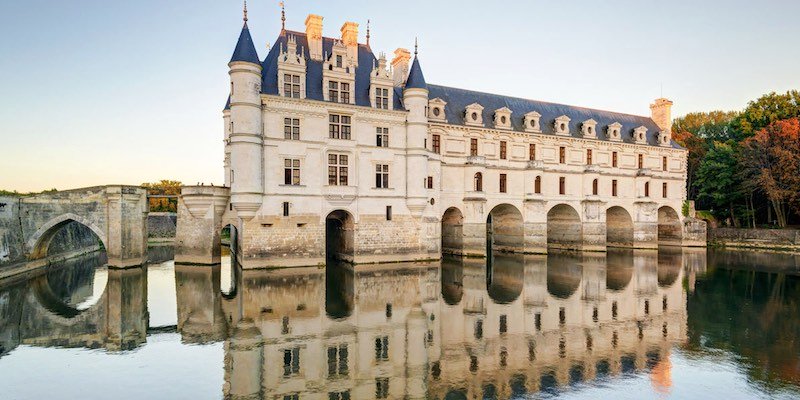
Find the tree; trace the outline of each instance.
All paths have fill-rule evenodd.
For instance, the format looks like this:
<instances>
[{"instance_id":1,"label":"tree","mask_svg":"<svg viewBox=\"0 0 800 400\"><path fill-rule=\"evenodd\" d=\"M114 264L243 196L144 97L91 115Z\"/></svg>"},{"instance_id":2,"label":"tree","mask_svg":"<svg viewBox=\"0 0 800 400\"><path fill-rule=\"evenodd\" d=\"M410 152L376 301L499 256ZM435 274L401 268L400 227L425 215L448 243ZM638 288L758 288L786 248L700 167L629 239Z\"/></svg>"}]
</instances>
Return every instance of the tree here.
<instances>
[{"instance_id":1,"label":"tree","mask_svg":"<svg viewBox=\"0 0 800 400\"><path fill-rule=\"evenodd\" d=\"M715 217L722 219L729 217L733 226L740 227L734 208L742 199L740 175L738 173L739 166L736 150L732 141L727 142L714 142L704 157L697 171L697 183L699 190L699 198L707 200L711 206L711 210Z\"/></svg>"},{"instance_id":2,"label":"tree","mask_svg":"<svg viewBox=\"0 0 800 400\"><path fill-rule=\"evenodd\" d=\"M748 174L754 178L759 187L769 198L778 219L779 226L783 227L787 226L787 207L796 213L800 213L800 120L796 117L791 119L775 121L757 132L751 137L744 141L742 148L742 162Z\"/></svg>"},{"instance_id":3,"label":"tree","mask_svg":"<svg viewBox=\"0 0 800 400\"><path fill-rule=\"evenodd\" d=\"M141 186L147 189L148 195L179 195L182 184L180 181L162 180L157 183L143 183ZM177 212L177 198L149 198L150 211Z\"/></svg>"},{"instance_id":4,"label":"tree","mask_svg":"<svg viewBox=\"0 0 800 400\"><path fill-rule=\"evenodd\" d=\"M782 94L778 94L774 92L765 95L754 101L749 102L747 107L733 120L731 126L738 140L743 140L754 135L758 131L766 127L776 121L790 119L796 117L800 117L800 91L792 90Z\"/></svg>"},{"instance_id":5,"label":"tree","mask_svg":"<svg viewBox=\"0 0 800 400\"><path fill-rule=\"evenodd\" d=\"M697 172L709 148L714 141L725 141L730 139L730 122L738 115L736 111L694 112L675 119L672 128L673 139L688 150L687 169L687 193L689 198L696 200L699 194L699 189L696 184Z\"/></svg>"}]
</instances>

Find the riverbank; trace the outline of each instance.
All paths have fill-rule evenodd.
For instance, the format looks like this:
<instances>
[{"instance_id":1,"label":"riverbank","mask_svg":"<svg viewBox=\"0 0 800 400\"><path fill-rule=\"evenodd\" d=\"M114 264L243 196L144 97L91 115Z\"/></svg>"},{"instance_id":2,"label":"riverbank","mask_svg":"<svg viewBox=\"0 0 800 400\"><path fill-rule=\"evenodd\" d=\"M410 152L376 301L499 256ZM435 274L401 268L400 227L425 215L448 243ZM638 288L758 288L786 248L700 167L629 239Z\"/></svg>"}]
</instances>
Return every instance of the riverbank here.
<instances>
[{"instance_id":1,"label":"riverbank","mask_svg":"<svg viewBox=\"0 0 800 400\"><path fill-rule=\"evenodd\" d=\"M800 254L800 230L792 229L748 229L726 228L709 228L707 240L709 247L725 247L745 249L754 249L785 252Z\"/></svg>"}]
</instances>

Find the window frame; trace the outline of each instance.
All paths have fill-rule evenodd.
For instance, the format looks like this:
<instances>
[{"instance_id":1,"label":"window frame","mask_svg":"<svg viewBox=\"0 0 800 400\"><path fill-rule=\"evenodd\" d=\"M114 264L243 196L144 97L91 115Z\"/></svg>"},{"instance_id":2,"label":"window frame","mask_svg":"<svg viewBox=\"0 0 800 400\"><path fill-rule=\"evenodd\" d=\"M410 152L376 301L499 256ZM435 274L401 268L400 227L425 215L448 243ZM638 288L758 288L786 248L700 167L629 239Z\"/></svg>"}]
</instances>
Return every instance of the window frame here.
<instances>
[{"instance_id":1,"label":"window frame","mask_svg":"<svg viewBox=\"0 0 800 400\"><path fill-rule=\"evenodd\" d=\"M345 114L329 113L329 139L351 140L352 130L352 116Z\"/></svg>"},{"instance_id":2,"label":"window frame","mask_svg":"<svg viewBox=\"0 0 800 400\"><path fill-rule=\"evenodd\" d=\"M349 186L348 182L349 178L349 155L340 153L328 153L328 186Z\"/></svg>"},{"instance_id":3,"label":"window frame","mask_svg":"<svg viewBox=\"0 0 800 400\"><path fill-rule=\"evenodd\" d=\"M284 117L284 140L300 140L300 118Z\"/></svg>"},{"instance_id":4,"label":"window frame","mask_svg":"<svg viewBox=\"0 0 800 400\"><path fill-rule=\"evenodd\" d=\"M301 184L300 178L301 174L301 159L284 158L284 185L291 186L300 186Z\"/></svg>"}]
</instances>

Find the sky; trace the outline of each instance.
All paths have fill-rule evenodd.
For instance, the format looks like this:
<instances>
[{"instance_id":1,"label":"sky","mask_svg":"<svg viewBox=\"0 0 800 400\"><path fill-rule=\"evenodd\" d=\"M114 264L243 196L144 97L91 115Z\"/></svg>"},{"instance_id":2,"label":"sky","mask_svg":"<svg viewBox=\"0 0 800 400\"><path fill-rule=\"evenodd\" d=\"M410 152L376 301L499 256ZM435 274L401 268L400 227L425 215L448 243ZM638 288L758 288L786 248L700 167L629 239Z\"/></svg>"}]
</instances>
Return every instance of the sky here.
<instances>
[{"instance_id":1,"label":"sky","mask_svg":"<svg viewBox=\"0 0 800 400\"><path fill-rule=\"evenodd\" d=\"M190 183L223 183L222 113L229 86L227 65L242 26L242 2L237 0L27 1L0 1L0 189L24 192L108 184L134 184L169 179ZM367 18L371 20L371 48L389 55L398 47L413 48L414 38L418 36L420 60L427 82L513 96L649 116L649 103L662 95L674 101L673 118L693 111L738 110L764 93L800 88L800 1L683 1L540 1L314 1L286 0L287 29L303 31L305 18L310 12L324 16L323 34L336 38L344 21L357 21L363 43ZM279 1L249 0L249 26L261 59L280 32Z\"/></svg>"}]
</instances>

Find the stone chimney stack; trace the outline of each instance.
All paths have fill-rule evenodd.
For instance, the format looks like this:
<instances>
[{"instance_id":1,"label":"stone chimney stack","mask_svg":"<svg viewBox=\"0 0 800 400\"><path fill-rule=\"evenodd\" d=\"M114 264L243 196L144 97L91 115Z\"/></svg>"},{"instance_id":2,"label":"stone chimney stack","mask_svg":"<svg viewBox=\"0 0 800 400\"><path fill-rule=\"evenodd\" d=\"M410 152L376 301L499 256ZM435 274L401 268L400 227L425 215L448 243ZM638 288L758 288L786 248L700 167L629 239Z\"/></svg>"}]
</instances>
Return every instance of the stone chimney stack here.
<instances>
[{"instance_id":1,"label":"stone chimney stack","mask_svg":"<svg viewBox=\"0 0 800 400\"><path fill-rule=\"evenodd\" d=\"M399 48L394 51L394 57L391 62L393 73L394 86L400 87L404 85L408 75L409 69L410 53L408 49L403 48Z\"/></svg>"},{"instance_id":2,"label":"stone chimney stack","mask_svg":"<svg viewBox=\"0 0 800 400\"><path fill-rule=\"evenodd\" d=\"M348 55L353 61L357 66L358 62L358 24L354 22L345 22L341 28L341 39L343 43L347 48Z\"/></svg>"},{"instance_id":3,"label":"stone chimney stack","mask_svg":"<svg viewBox=\"0 0 800 400\"><path fill-rule=\"evenodd\" d=\"M317 61L322 61L323 57L322 34L322 25L323 17L318 15L309 14L305 20L306 32L309 49L310 59Z\"/></svg>"},{"instance_id":4,"label":"stone chimney stack","mask_svg":"<svg viewBox=\"0 0 800 400\"><path fill-rule=\"evenodd\" d=\"M658 126L660 130L669 134L671 133L671 127L672 123L671 114L671 109L673 102L665 98L658 98L650 106L651 114L651 118Z\"/></svg>"}]
</instances>

